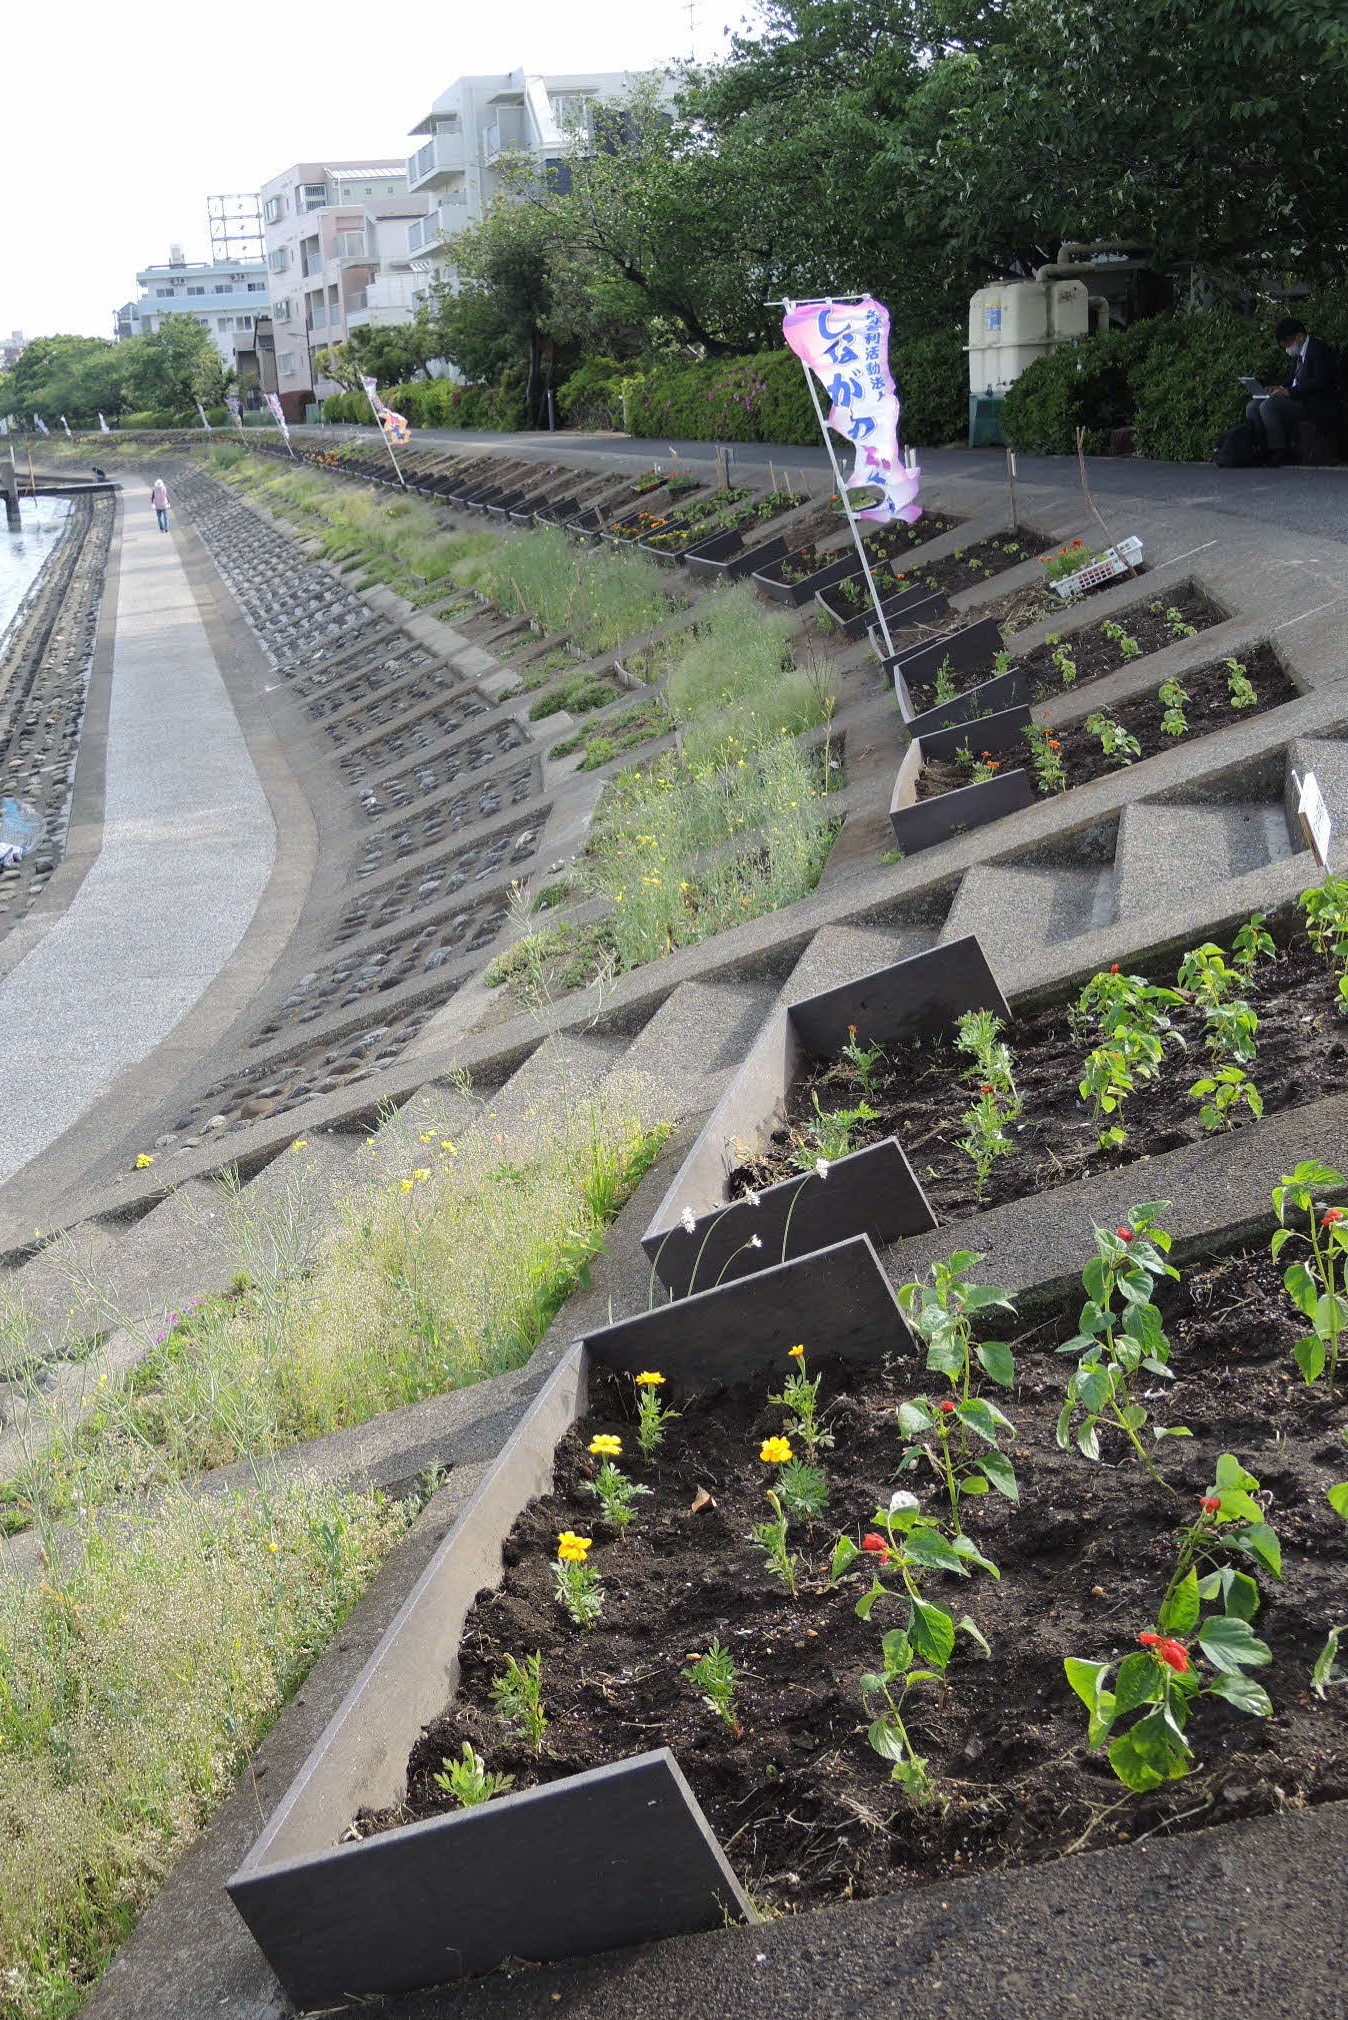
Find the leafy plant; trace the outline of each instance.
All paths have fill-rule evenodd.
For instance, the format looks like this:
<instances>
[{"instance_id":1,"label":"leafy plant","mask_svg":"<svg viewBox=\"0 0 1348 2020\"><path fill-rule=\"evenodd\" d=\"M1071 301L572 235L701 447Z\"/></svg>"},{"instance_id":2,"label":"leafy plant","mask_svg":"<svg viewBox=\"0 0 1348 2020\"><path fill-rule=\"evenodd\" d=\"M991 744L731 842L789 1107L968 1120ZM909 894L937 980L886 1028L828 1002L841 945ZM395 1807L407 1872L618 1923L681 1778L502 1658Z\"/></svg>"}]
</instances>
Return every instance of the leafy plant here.
<instances>
[{"instance_id":1,"label":"leafy plant","mask_svg":"<svg viewBox=\"0 0 1348 2020\"><path fill-rule=\"evenodd\" d=\"M850 1154L854 1147L855 1132L862 1126L878 1120L878 1113L864 1100L851 1107L827 1111L821 1109L817 1092L811 1093L816 1120L807 1127L805 1138L792 1152L792 1162L799 1170L814 1171L821 1156L831 1164Z\"/></svg>"},{"instance_id":2,"label":"leafy plant","mask_svg":"<svg viewBox=\"0 0 1348 2020\"><path fill-rule=\"evenodd\" d=\"M1257 706L1258 694L1249 678L1247 669L1243 663L1233 657L1224 661L1227 677L1229 704L1234 711Z\"/></svg>"},{"instance_id":3,"label":"leafy plant","mask_svg":"<svg viewBox=\"0 0 1348 2020\"><path fill-rule=\"evenodd\" d=\"M1128 765L1142 755L1140 742L1119 723L1101 711L1095 711L1086 718L1084 726L1087 732L1098 739L1105 757L1122 765Z\"/></svg>"},{"instance_id":4,"label":"leafy plant","mask_svg":"<svg viewBox=\"0 0 1348 2020\"><path fill-rule=\"evenodd\" d=\"M1308 940L1331 968L1339 970L1338 991L1340 1012L1348 1015L1348 879L1327 876L1323 884L1303 892L1298 902L1305 918Z\"/></svg>"},{"instance_id":5,"label":"leafy plant","mask_svg":"<svg viewBox=\"0 0 1348 2020\"><path fill-rule=\"evenodd\" d=\"M927 1371L944 1375L953 1393L935 1403L925 1396L903 1403L899 1410L899 1428L909 1441L898 1465L901 1473L926 1460L946 1492L956 1536L961 1532L960 1503L968 1495L982 1495L992 1488L1014 1503L1019 1499L1013 1464L998 1448L1001 1435L1014 1429L1000 1410L973 1392L974 1361L992 1381L1009 1390L1015 1383L1014 1359L1004 1341L974 1343L972 1319L980 1310L1015 1310L1005 1291L969 1281L982 1256L970 1251L957 1251L946 1261L932 1264L930 1283L901 1285L896 1297L910 1325L925 1343Z\"/></svg>"},{"instance_id":6,"label":"leafy plant","mask_svg":"<svg viewBox=\"0 0 1348 2020\"><path fill-rule=\"evenodd\" d=\"M1128 633L1125 627L1113 620L1105 620L1101 626L1102 635L1118 645L1122 659L1126 661L1140 655L1141 648L1137 640Z\"/></svg>"},{"instance_id":7,"label":"leafy plant","mask_svg":"<svg viewBox=\"0 0 1348 2020\"><path fill-rule=\"evenodd\" d=\"M1170 1345L1153 1299L1154 1283L1163 1276L1179 1281L1179 1272L1165 1260L1172 1240L1159 1223L1171 1203L1162 1200L1133 1207L1125 1224L1112 1231L1095 1226L1096 1252L1081 1276L1086 1296L1075 1335L1057 1350L1078 1356L1078 1367L1069 1380L1055 1435L1060 1449L1069 1450L1073 1437L1083 1455L1093 1461L1100 1458L1099 1430L1103 1426L1119 1429L1148 1473L1158 1484L1165 1485L1140 1438L1149 1413L1133 1389L1143 1371L1161 1380L1170 1380ZM1185 1428L1152 1426L1152 1439L1191 1436Z\"/></svg>"},{"instance_id":8,"label":"leafy plant","mask_svg":"<svg viewBox=\"0 0 1348 2020\"><path fill-rule=\"evenodd\" d=\"M1300 1313L1310 1322L1311 1331L1297 1342L1293 1352L1306 1384L1312 1384L1328 1371L1330 1392L1334 1391L1343 1336L1348 1326L1348 1211L1316 1201L1317 1192L1344 1186L1344 1174L1317 1161L1305 1161L1272 1188L1272 1203L1279 1225L1272 1238L1271 1253L1275 1261L1294 1242L1303 1252L1284 1272L1283 1285ZM1301 1225L1288 1224L1294 1215Z\"/></svg>"},{"instance_id":9,"label":"leafy plant","mask_svg":"<svg viewBox=\"0 0 1348 2020\"><path fill-rule=\"evenodd\" d=\"M667 1425L682 1413L662 1405L658 1392L665 1384L665 1377L657 1371L644 1371L633 1377L638 1415L638 1445L644 1457L649 1461L663 1442Z\"/></svg>"},{"instance_id":10,"label":"leafy plant","mask_svg":"<svg viewBox=\"0 0 1348 2020\"><path fill-rule=\"evenodd\" d=\"M811 1524L821 1519L827 1509L829 1496L827 1481L822 1470L793 1457L779 1472L776 1491L784 1511L789 1518Z\"/></svg>"},{"instance_id":11,"label":"leafy plant","mask_svg":"<svg viewBox=\"0 0 1348 2020\"><path fill-rule=\"evenodd\" d=\"M1160 684L1158 696L1163 708L1161 727L1163 734L1176 738L1184 736L1188 730L1185 706L1191 697L1178 679L1172 678Z\"/></svg>"},{"instance_id":12,"label":"leafy plant","mask_svg":"<svg viewBox=\"0 0 1348 2020\"><path fill-rule=\"evenodd\" d=\"M1031 764L1039 791L1046 795L1065 791L1069 784L1065 765L1061 756L1061 741L1051 735L1047 725L1030 723L1025 726L1024 734L1030 746Z\"/></svg>"},{"instance_id":13,"label":"leafy plant","mask_svg":"<svg viewBox=\"0 0 1348 2020\"><path fill-rule=\"evenodd\" d=\"M1323 1700L1328 1686L1348 1681L1348 1673L1338 1665L1338 1652L1341 1638L1348 1629L1348 1625L1340 1623L1330 1628L1324 1645L1313 1667L1311 1685L1316 1695ZM1348 1522L1348 1482L1336 1484L1327 1491L1327 1499L1335 1512Z\"/></svg>"},{"instance_id":14,"label":"leafy plant","mask_svg":"<svg viewBox=\"0 0 1348 2020\"><path fill-rule=\"evenodd\" d=\"M1257 1500L1259 1482L1229 1453L1218 1459L1214 1485L1202 1501L1200 1516L1183 1538L1176 1567L1157 1613L1155 1628L1137 1635L1142 1647L1121 1662L1111 1690L1105 1685L1111 1665L1066 1658L1067 1680L1089 1713L1088 1744L1098 1748L1115 1732L1106 1752L1115 1775L1129 1788L1141 1794L1190 1773L1195 1760L1185 1730L1195 1704L1204 1697L1218 1698L1236 1709L1258 1717L1272 1716L1272 1706L1266 1692L1246 1672L1271 1663L1271 1651L1250 1627L1259 1607L1259 1587L1249 1575L1226 1565L1200 1576L1199 1567L1228 1547L1241 1551L1274 1577L1280 1576L1282 1554ZM1206 1682L1197 1664L1200 1656L1216 1675ZM1141 1714L1121 1732L1115 1729L1133 1713Z\"/></svg>"},{"instance_id":15,"label":"leafy plant","mask_svg":"<svg viewBox=\"0 0 1348 2020\"><path fill-rule=\"evenodd\" d=\"M683 1676L700 1690L703 1704L738 1738L741 1732L737 1709L739 1678L731 1653L715 1637L706 1651L684 1670Z\"/></svg>"},{"instance_id":16,"label":"leafy plant","mask_svg":"<svg viewBox=\"0 0 1348 2020\"><path fill-rule=\"evenodd\" d=\"M1065 645L1060 645L1052 651L1052 662L1060 677L1061 685L1065 688L1071 688L1078 678L1078 670L1074 659Z\"/></svg>"},{"instance_id":17,"label":"leafy plant","mask_svg":"<svg viewBox=\"0 0 1348 2020\"><path fill-rule=\"evenodd\" d=\"M1262 1097L1244 1070L1255 1059L1258 1018L1248 1003L1234 994L1246 980L1243 972L1228 966L1220 948L1209 942L1185 955L1178 974L1179 988L1189 991L1204 1009L1205 1043L1213 1061L1211 1072L1193 1085L1190 1095L1201 1102L1200 1121L1205 1130L1233 1126L1232 1110L1243 1103L1257 1119L1263 1114Z\"/></svg>"},{"instance_id":18,"label":"leafy plant","mask_svg":"<svg viewBox=\"0 0 1348 2020\"><path fill-rule=\"evenodd\" d=\"M1167 627L1173 640L1181 640L1196 636L1196 627L1187 621L1178 607L1171 606L1166 608L1164 615Z\"/></svg>"},{"instance_id":19,"label":"leafy plant","mask_svg":"<svg viewBox=\"0 0 1348 2020\"><path fill-rule=\"evenodd\" d=\"M765 1555L769 1572L795 1597L797 1590L795 1561L789 1549L787 1518L777 1492L768 1489L766 1497L773 1511L771 1519L755 1526L750 1533L750 1542Z\"/></svg>"},{"instance_id":20,"label":"leafy plant","mask_svg":"<svg viewBox=\"0 0 1348 2020\"><path fill-rule=\"evenodd\" d=\"M948 656L941 664L936 673L933 684L934 701L938 704L945 704L954 700L959 692Z\"/></svg>"},{"instance_id":21,"label":"leafy plant","mask_svg":"<svg viewBox=\"0 0 1348 2020\"><path fill-rule=\"evenodd\" d=\"M818 1420L818 1410L821 1376L810 1377L806 1365L804 1346L798 1344L788 1351L794 1365L781 1393L769 1397L770 1402L789 1411L796 1432L805 1450L808 1461L813 1465L820 1450L834 1446L833 1436L821 1427Z\"/></svg>"},{"instance_id":22,"label":"leafy plant","mask_svg":"<svg viewBox=\"0 0 1348 2020\"><path fill-rule=\"evenodd\" d=\"M1148 983L1143 977L1123 974L1117 964L1093 977L1083 988L1073 1014L1077 1023L1094 1023L1100 1040L1085 1059L1079 1095L1091 1101L1101 1149L1117 1148L1126 1141L1126 1130L1120 1118L1139 1081L1151 1080L1160 1072L1167 1037L1183 1046L1183 1037L1174 1031L1169 1011L1185 1000L1178 992Z\"/></svg>"},{"instance_id":23,"label":"leafy plant","mask_svg":"<svg viewBox=\"0 0 1348 2020\"><path fill-rule=\"evenodd\" d=\"M515 1784L512 1776L488 1772L484 1761L469 1741L465 1741L459 1761L442 1760L442 1771L432 1775L433 1786L451 1796L463 1807L473 1807L485 1803L509 1790Z\"/></svg>"},{"instance_id":24,"label":"leafy plant","mask_svg":"<svg viewBox=\"0 0 1348 2020\"><path fill-rule=\"evenodd\" d=\"M542 1698L542 1652L536 1652L521 1662L507 1654L504 1671L491 1681L492 1704L503 1722L519 1731L536 1755L540 1754L548 1720Z\"/></svg>"},{"instance_id":25,"label":"leafy plant","mask_svg":"<svg viewBox=\"0 0 1348 2020\"><path fill-rule=\"evenodd\" d=\"M621 1439L614 1435L598 1434L587 1447L590 1453L601 1458L602 1462L593 1480L584 1483L585 1489L598 1498L604 1518L621 1536L635 1518L637 1501L651 1492L649 1488L633 1481L617 1467L614 1461L621 1453Z\"/></svg>"},{"instance_id":26,"label":"leafy plant","mask_svg":"<svg viewBox=\"0 0 1348 2020\"><path fill-rule=\"evenodd\" d=\"M868 1094L889 1077L881 1071L881 1063L885 1057L883 1047L879 1045L861 1046L858 1039L858 1026L848 1025L847 1040L841 1049L840 1058L846 1065L847 1077Z\"/></svg>"},{"instance_id":27,"label":"leafy plant","mask_svg":"<svg viewBox=\"0 0 1348 2020\"><path fill-rule=\"evenodd\" d=\"M1246 983L1251 978L1261 960L1276 961L1276 948L1273 939L1266 929L1264 913L1255 913L1236 933L1233 940L1231 964Z\"/></svg>"}]
</instances>

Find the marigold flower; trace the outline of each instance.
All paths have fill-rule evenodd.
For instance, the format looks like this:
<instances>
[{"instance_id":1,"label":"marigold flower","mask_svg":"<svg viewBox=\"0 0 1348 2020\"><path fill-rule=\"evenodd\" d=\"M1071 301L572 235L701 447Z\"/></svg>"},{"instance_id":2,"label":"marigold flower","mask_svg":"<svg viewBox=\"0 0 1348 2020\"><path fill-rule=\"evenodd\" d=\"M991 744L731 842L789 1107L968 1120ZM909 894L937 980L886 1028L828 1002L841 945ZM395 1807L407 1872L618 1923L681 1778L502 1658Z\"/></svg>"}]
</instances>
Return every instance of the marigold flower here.
<instances>
[{"instance_id":1,"label":"marigold flower","mask_svg":"<svg viewBox=\"0 0 1348 2020\"><path fill-rule=\"evenodd\" d=\"M621 1456L622 1448L621 1438L614 1434L596 1434L587 1448L590 1454L607 1458L615 1458Z\"/></svg>"},{"instance_id":2,"label":"marigold flower","mask_svg":"<svg viewBox=\"0 0 1348 2020\"><path fill-rule=\"evenodd\" d=\"M1183 1644L1172 1638L1144 1632L1137 1636L1139 1643L1152 1650L1157 1660L1181 1675L1188 1673L1190 1666L1188 1653Z\"/></svg>"},{"instance_id":3,"label":"marigold flower","mask_svg":"<svg viewBox=\"0 0 1348 2020\"><path fill-rule=\"evenodd\" d=\"M888 1544L879 1534L872 1532L864 1535L861 1546L862 1551L880 1555L882 1562L887 1562L890 1553Z\"/></svg>"},{"instance_id":4,"label":"marigold flower","mask_svg":"<svg viewBox=\"0 0 1348 2020\"><path fill-rule=\"evenodd\" d=\"M980 1086L980 1093L985 1096L994 1094L995 1090L992 1084L985 1083Z\"/></svg>"},{"instance_id":5,"label":"marigold flower","mask_svg":"<svg viewBox=\"0 0 1348 2020\"><path fill-rule=\"evenodd\" d=\"M768 1465L785 1465L793 1459L793 1452L790 1442L787 1438L779 1436L765 1439L760 1448L760 1461Z\"/></svg>"},{"instance_id":6,"label":"marigold flower","mask_svg":"<svg viewBox=\"0 0 1348 2020\"><path fill-rule=\"evenodd\" d=\"M558 1539L557 1557L559 1562L583 1565L592 1546L592 1539L581 1536L573 1532L566 1531L559 1534Z\"/></svg>"},{"instance_id":7,"label":"marigold flower","mask_svg":"<svg viewBox=\"0 0 1348 2020\"><path fill-rule=\"evenodd\" d=\"M1201 1502L1202 1511L1207 1514L1215 1514L1220 1512L1221 1506L1220 1496L1215 1495L1204 1496Z\"/></svg>"},{"instance_id":8,"label":"marigold flower","mask_svg":"<svg viewBox=\"0 0 1348 2020\"><path fill-rule=\"evenodd\" d=\"M804 1344L796 1344L789 1351L789 1357L798 1360L803 1361L805 1353Z\"/></svg>"},{"instance_id":9,"label":"marigold flower","mask_svg":"<svg viewBox=\"0 0 1348 2020\"><path fill-rule=\"evenodd\" d=\"M645 1371L636 1375L635 1380L636 1385L641 1387L654 1388L665 1384L666 1379L661 1372Z\"/></svg>"}]
</instances>

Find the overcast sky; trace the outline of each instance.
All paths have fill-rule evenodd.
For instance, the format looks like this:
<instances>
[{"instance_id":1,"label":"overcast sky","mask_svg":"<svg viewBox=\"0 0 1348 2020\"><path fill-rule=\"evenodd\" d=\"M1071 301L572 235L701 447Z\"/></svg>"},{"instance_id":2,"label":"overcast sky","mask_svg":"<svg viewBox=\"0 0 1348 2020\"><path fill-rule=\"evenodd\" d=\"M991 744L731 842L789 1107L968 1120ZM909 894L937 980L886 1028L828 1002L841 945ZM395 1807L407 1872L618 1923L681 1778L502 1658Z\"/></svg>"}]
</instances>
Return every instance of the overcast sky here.
<instances>
[{"instance_id":1,"label":"overcast sky","mask_svg":"<svg viewBox=\"0 0 1348 2020\"><path fill-rule=\"evenodd\" d=\"M0 131L0 336L19 328L29 337L63 331L110 337L113 310L134 294L137 268L167 261L170 242L181 243L189 259L209 257L206 196L252 190L296 160L406 155L409 130L457 75L512 71L642 70L690 53L689 0L499 0L497 5L404 0L396 8L338 0L316 6L230 9L175 0L76 1L30 0L7 10L4 108ZM694 47L704 61L723 47L723 31L748 13L751 0L694 0Z\"/></svg>"}]
</instances>

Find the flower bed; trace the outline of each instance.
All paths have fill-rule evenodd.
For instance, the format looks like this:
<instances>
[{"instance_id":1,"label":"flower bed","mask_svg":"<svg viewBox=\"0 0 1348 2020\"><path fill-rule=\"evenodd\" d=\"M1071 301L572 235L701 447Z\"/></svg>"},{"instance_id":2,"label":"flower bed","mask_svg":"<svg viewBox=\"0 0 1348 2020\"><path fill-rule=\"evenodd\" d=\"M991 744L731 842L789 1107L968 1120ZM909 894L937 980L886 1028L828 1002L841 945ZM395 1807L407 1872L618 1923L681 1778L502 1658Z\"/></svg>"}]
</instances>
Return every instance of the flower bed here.
<instances>
[{"instance_id":1,"label":"flower bed","mask_svg":"<svg viewBox=\"0 0 1348 2020\"><path fill-rule=\"evenodd\" d=\"M926 618L919 599L940 595L946 597L995 577L1003 569L1016 566L1030 557L1032 536L1005 535L983 541L956 554L924 562L919 555L906 568L891 560L872 561L872 574L877 592L889 607L891 599L912 599L913 614L923 621L932 621L944 611L944 605ZM852 573L820 589L816 596L819 609L850 636L859 636L872 612L870 593L863 571L854 566ZM892 605L894 614L902 618L904 603Z\"/></svg>"},{"instance_id":2,"label":"flower bed","mask_svg":"<svg viewBox=\"0 0 1348 2020\"><path fill-rule=\"evenodd\" d=\"M828 1141L852 1154L893 1138L909 1150L939 1224L1179 1148L1227 1127L1259 1127L1243 1083L1254 1088L1260 1113L1274 1114L1348 1089L1348 1030L1338 976L1348 972L1348 886L1333 880L1308 902L1332 913L1331 942L1341 946L1332 964L1308 941L1303 910L1285 913L1251 963L1243 963L1241 939L1220 960L1142 962L1143 986L1173 992L1173 999L1138 993L1128 976L1108 973L1007 1020L995 1035L975 1020L939 1037L879 1043L863 1008L850 1049L836 1044L794 1077L779 1124L743 1154L728 1176L727 1195L733 1199L785 1180ZM1236 1095L1224 1112L1214 1112L1220 1090L1196 1097L1191 1091L1220 1070L1245 1076L1220 1083Z\"/></svg>"},{"instance_id":3,"label":"flower bed","mask_svg":"<svg viewBox=\"0 0 1348 2020\"><path fill-rule=\"evenodd\" d=\"M1136 697L1108 711L1094 711L1080 723L1046 726L1034 723L1023 706L915 738L900 768L891 805L891 820L897 843L910 854L1032 804L1035 795L1061 792L1296 699L1298 691L1270 646L1261 645L1238 660L1225 661L1160 684L1155 694Z\"/></svg>"},{"instance_id":4,"label":"flower bed","mask_svg":"<svg viewBox=\"0 0 1348 2020\"><path fill-rule=\"evenodd\" d=\"M916 1350L873 1368L828 1359L828 1335L745 1382L669 1381L644 1391L630 1373L595 1371L588 1415L559 1442L552 1486L510 1530L500 1591L481 1596L464 1624L457 1695L410 1751L407 1799L358 1821L373 1834L452 1813L472 1781L464 1764L528 1790L663 1744L671 1747L722 1847L761 1903L795 1910L1348 1795L1348 1725L1342 1692L1324 1698L1326 1637L1340 1620L1348 1544L1331 1403L1300 1380L1291 1353L1301 1322L1263 1243L1164 1278L1152 1305L1147 1212L1117 1235L1100 1233L1113 1324L1124 1310L1113 1280L1132 1270L1170 1356L1164 1420L1192 1435L1155 1446L1159 1482L1132 1461L1122 1431L1099 1432L1100 1465L1057 1435L1071 1363L1052 1353L1074 1335L1075 1305L1021 1342L1013 1313L985 1302L977 1336L1003 1342L979 1366L957 1288L931 1317L926 1368ZM806 1386L817 1377L815 1479L804 1478ZM653 1450L642 1450L645 1393L669 1413ZM611 1517L614 1470L635 1490L625 1531ZM1080 1695L1116 1688L1090 1734ZM596 1617L578 1627L562 1602L584 1588ZM945 1452L956 1478L982 1487L946 1492Z\"/></svg>"},{"instance_id":5,"label":"flower bed","mask_svg":"<svg viewBox=\"0 0 1348 2020\"><path fill-rule=\"evenodd\" d=\"M772 599L799 606L807 602L822 588L826 588L857 569L855 548L850 539L844 548L821 552L816 543L807 544L756 572L753 579L762 593ZM872 563L883 563L954 530L960 521L943 514L925 514L915 526L899 524L863 534L863 544Z\"/></svg>"}]
</instances>

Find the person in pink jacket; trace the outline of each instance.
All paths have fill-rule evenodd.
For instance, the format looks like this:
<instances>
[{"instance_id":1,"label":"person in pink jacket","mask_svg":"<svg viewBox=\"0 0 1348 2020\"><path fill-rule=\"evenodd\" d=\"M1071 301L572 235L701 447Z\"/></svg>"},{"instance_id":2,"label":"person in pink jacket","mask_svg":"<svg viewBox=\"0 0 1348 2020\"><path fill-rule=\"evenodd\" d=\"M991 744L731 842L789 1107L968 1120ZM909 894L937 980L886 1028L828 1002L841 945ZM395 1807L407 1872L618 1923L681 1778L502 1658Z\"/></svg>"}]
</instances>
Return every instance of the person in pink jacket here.
<instances>
[{"instance_id":1,"label":"person in pink jacket","mask_svg":"<svg viewBox=\"0 0 1348 2020\"><path fill-rule=\"evenodd\" d=\"M150 496L150 502L156 514L159 528L163 532L168 532L168 512L169 500L166 486L162 478L155 481Z\"/></svg>"}]
</instances>

